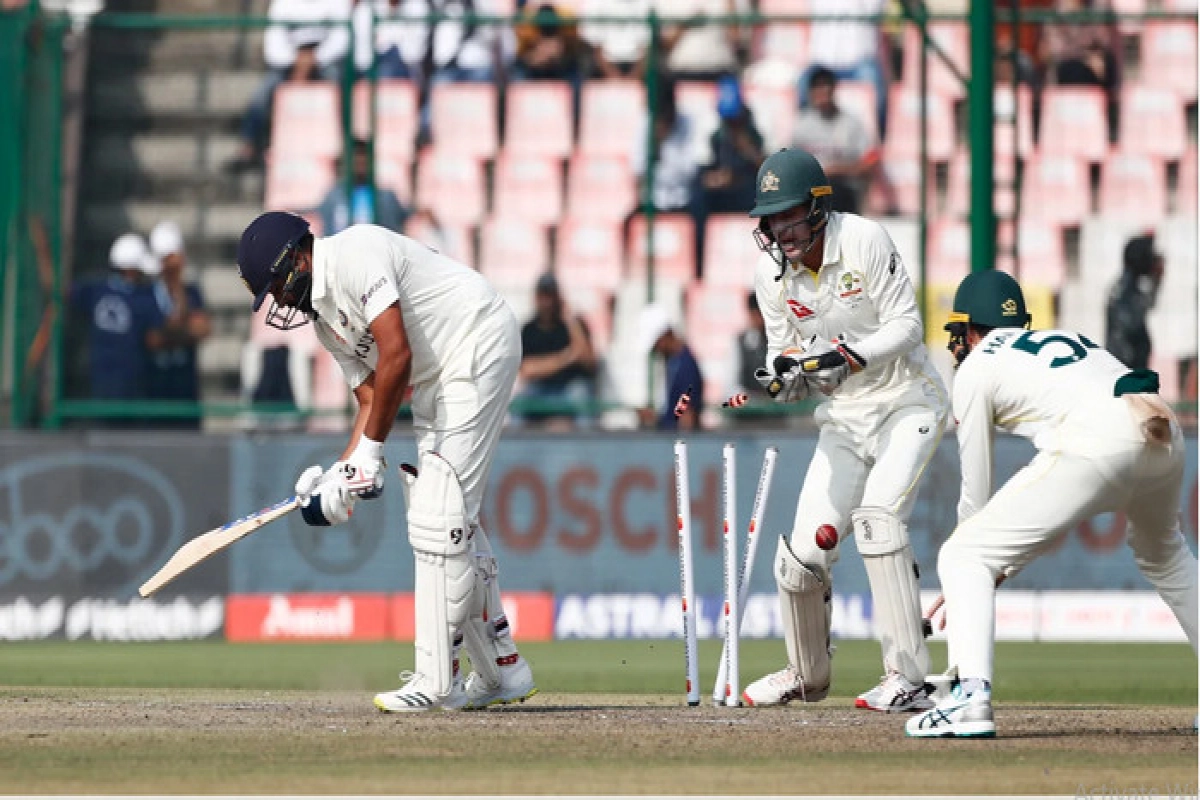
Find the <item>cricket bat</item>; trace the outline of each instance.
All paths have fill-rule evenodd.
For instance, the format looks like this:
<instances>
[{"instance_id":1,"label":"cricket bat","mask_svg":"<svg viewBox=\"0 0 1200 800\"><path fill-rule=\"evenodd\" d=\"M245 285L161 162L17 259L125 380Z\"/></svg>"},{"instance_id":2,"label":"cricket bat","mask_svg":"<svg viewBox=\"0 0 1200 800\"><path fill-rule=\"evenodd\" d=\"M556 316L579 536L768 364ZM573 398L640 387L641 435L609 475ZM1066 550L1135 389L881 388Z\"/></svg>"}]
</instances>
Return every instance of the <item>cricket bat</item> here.
<instances>
[{"instance_id":1,"label":"cricket bat","mask_svg":"<svg viewBox=\"0 0 1200 800\"><path fill-rule=\"evenodd\" d=\"M181 574L265 525L299 508L302 502L299 497L293 496L278 503L233 521L196 537L182 545L160 569L139 588L139 595L145 599Z\"/></svg>"}]
</instances>

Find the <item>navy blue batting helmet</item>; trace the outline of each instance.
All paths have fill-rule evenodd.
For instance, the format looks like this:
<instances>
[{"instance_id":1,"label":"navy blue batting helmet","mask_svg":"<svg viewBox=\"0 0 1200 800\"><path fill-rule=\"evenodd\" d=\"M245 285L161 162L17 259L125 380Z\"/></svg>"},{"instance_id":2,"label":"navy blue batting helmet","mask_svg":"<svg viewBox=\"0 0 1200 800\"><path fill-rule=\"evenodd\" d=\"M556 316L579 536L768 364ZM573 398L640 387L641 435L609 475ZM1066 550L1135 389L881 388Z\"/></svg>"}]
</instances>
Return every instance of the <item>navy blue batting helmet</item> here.
<instances>
[{"instance_id":1,"label":"navy blue batting helmet","mask_svg":"<svg viewBox=\"0 0 1200 800\"><path fill-rule=\"evenodd\" d=\"M254 297L253 310L258 311L277 278L291 271L296 246L310 231L309 223L302 217L288 212L270 211L258 216L243 232L238 246L237 261L239 275Z\"/></svg>"}]
</instances>

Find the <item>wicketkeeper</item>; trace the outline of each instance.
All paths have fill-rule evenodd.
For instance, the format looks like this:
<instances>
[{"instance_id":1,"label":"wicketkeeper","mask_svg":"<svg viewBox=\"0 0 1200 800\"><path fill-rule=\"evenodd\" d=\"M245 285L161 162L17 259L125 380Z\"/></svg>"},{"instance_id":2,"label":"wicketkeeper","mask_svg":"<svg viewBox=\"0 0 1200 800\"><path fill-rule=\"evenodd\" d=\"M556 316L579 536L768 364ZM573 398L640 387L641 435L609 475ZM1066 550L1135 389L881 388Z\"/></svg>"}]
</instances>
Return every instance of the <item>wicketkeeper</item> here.
<instances>
[{"instance_id":1,"label":"wicketkeeper","mask_svg":"<svg viewBox=\"0 0 1200 800\"><path fill-rule=\"evenodd\" d=\"M838 548L822 550L814 534L822 525L834 525L844 542L851 530L862 555L872 592L875 626L882 644L884 676L880 684L858 696L856 706L879 711L909 711L929 708L928 653L924 640L917 568L906 527L921 477L938 444L948 410L947 394L923 344L923 327L912 285L891 238L879 224L855 215L830 211L832 189L820 164L810 153L794 149L771 154L758 170L754 216L761 221L755 236L762 251L755 274L756 297L767 327L767 364L757 372L759 381L778 402L796 402L815 394L829 397L814 413L821 427L817 447L803 483L790 536L781 537L774 563L789 665L748 685L742 698L748 705L776 705L795 699L812 702L824 699L831 683L830 632L831 568L838 558Z\"/></svg>"},{"instance_id":2,"label":"wicketkeeper","mask_svg":"<svg viewBox=\"0 0 1200 800\"><path fill-rule=\"evenodd\" d=\"M412 386L412 411L417 437L418 465L400 468L407 508L407 532L415 557L415 668L400 689L375 695L375 705L383 711L474 708L523 700L536 692L531 670L516 649L501 602L496 562L479 518L482 496L520 363L520 331L510 308L479 273L411 239L375 225L355 225L334 236L315 239L303 217L278 211L262 214L244 230L238 252L239 273L253 295L255 311L270 297L267 324L286 330L313 321L318 338L339 363L359 405L350 440L340 459L327 470L312 466L301 475L295 490L305 499L304 518L312 526L346 523L357 500L379 496L384 486L384 444L408 386ZM459 650L464 644L474 670L464 682L459 669Z\"/></svg>"}]
</instances>

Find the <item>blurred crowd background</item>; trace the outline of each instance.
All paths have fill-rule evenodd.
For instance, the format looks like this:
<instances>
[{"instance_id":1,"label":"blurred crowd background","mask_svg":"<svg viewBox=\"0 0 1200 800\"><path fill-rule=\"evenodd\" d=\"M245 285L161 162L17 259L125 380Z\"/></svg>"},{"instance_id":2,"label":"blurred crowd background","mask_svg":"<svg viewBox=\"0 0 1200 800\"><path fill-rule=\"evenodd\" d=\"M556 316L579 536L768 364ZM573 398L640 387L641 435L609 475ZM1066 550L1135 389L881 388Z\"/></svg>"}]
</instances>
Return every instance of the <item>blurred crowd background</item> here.
<instances>
[{"instance_id":1,"label":"blurred crowd background","mask_svg":"<svg viewBox=\"0 0 1200 800\"><path fill-rule=\"evenodd\" d=\"M522 322L525 354L512 423L550 430L671 426L655 344L688 347L703 372L703 426L804 424L756 396L743 410L721 410L721 399L758 388L748 378L766 347L751 288L757 253L748 217L758 164L776 148L800 146L819 156L835 188L834 208L876 218L888 228L923 296L929 342L948 374L942 326L955 284L971 268L967 89L970 55L967 0L560 0L58 0L41 11L73 15L64 79L65 125L63 247L36 247L40 268L60 275L61 338L35 338L21 366L43 386L29 422L36 424L55 391L84 425L344 430L352 401L336 367L308 329L281 335L255 316L233 264L239 232L264 207L302 212L320 236L366 221L408 234L479 269L503 293ZM1018 275L1031 301L1035 327L1070 327L1105 343L1130 365L1158 369L1166 397L1194 416L1197 348L1197 0L1042 0L1021 3L1015 28L1010 3L995 3L995 149L996 267ZM930 14L927 42L911 18ZM29 10L24 2L1 0L12 15Z\"/></svg>"}]
</instances>

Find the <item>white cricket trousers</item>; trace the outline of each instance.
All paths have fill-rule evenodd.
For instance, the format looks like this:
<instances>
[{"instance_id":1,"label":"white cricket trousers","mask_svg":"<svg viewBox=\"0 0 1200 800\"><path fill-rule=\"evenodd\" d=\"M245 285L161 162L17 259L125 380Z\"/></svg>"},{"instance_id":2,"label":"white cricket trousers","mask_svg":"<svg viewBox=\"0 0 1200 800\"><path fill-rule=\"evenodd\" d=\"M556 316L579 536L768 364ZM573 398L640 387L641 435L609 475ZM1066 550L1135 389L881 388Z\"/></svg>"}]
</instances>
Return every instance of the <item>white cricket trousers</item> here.
<instances>
[{"instance_id":1,"label":"white cricket trousers","mask_svg":"<svg viewBox=\"0 0 1200 800\"><path fill-rule=\"evenodd\" d=\"M1039 451L1033 461L1014 475L979 512L960 524L939 551L938 572L944 593L949 666L958 666L959 677L993 680L995 616L995 579L1008 568L1020 570L1080 522L1103 512L1125 512L1129 520L1128 541L1138 567L1176 616L1194 650L1197 646L1197 563L1181 532L1179 513L1185 464L1185 445L1177 424L1170 445L1147 444L1136 432L1122 398L1111 398L1107 412L1092 415L1092 419L1065 424L1056 449Z\"/></svg>"}]
</instances>

